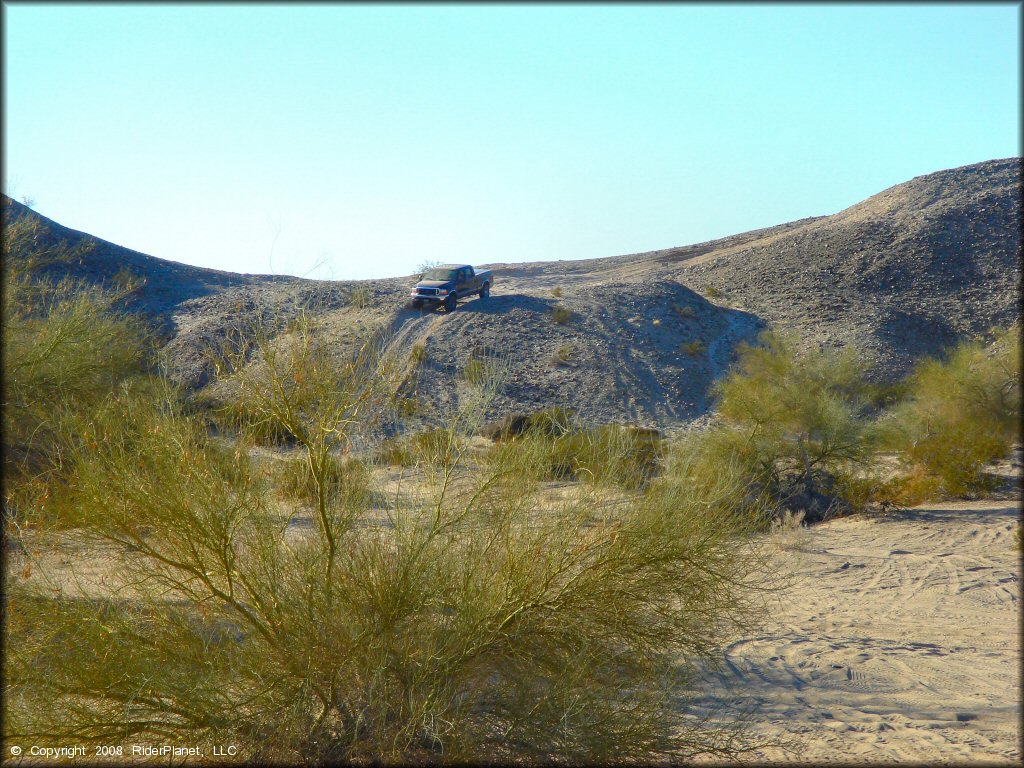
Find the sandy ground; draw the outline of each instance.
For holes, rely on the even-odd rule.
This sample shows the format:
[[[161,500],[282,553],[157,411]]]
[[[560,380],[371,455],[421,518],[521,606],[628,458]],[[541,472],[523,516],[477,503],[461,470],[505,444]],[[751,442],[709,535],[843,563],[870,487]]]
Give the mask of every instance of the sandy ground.
[[[791,742],[791,749],[765,748],[751,756],[756,762],[876,762],[880,763],[1019,762],[1021,758],[1021,695],[1020,554],[1013,539],[1019,518],[1018,501],[1006,500],[933,504],[882,516],[855,516],[779,535],[780,558],[794,573],[794,583],[780,599],[774,620],[755,636],[740,638],[726,648],[723,671],[708,675],[701,704],[709,709],[729,697],[742,698],[752,706],[755,737]]]

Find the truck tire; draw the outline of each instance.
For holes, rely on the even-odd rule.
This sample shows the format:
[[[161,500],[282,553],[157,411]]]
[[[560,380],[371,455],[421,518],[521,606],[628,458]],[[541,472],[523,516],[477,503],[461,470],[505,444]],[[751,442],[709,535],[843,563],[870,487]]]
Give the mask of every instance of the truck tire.
[[[454,293],[450,293],[444,300],[443,304],[447,312],[452,312],[456,309],[457,303],[457,297]]]
[[[485,282],[479,292],[479,297],[482,299],[487,299],[490,294],[490,284]]]
[[[423,301],[420,299],[413,299],[411,303],[413,308],[418,310],[423,308]]]

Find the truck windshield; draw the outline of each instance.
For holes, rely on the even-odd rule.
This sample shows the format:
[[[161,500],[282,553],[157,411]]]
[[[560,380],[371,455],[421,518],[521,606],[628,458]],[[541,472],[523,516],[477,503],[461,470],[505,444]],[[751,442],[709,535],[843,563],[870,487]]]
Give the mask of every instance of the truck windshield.
[[[458,270],[452,269],[435,268],[427,271],[424,275],[422,279],[436,281],[452,281],[457,279]]]

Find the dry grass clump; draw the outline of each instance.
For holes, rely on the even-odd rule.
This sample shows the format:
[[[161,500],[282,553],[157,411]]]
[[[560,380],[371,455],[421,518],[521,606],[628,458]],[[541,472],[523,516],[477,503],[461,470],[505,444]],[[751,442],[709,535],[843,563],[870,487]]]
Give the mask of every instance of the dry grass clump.
[[[348,303],[355,308],[364,308],[369,305],[370,297],[369,289],[365,286],[356,286],[349,291],[348,299]]]
[[[385,439],[375,455],[375,461],[384,465],[411,467],[422,464],[430,465],[449,466],[453,464],[465,449],[464,441],[448,429],[434,428],[410,435]]]
[[[586,428],[567,419],[563,420],[564,413],[557,412],[548,420],[551,412],[543,411],[537,414],[521,435],[513,440],[499,443],[491,450],[489,460],[497,467],[514,458],[531,477],[540,480],[577,480],[614,485],[631,490],[642,488],[660,471],[663,446],[661,436],[656,431],[618,425],[608,425]]]
[[[421,343],[418,343],[413,346],[410,354],[410,358],[413,363],[418,366],[424,364],[427,359],[427,352],[425,344]]]
[[[462,371],[461,375],[464,380],[472,384],[478,384],[484,381],[487,375],[487,365],[486,361],[472,356],[466,363]]]
[[[365,465],[355,459],[344,459],[332,456],[327,460],[323,476],[325,484],[323,490],[334,503],[364,503],[363,496],[368,494],[370,475]],[[317,482],[308,462],[303,457],[281,461],[275,469],[273,483],[283,496],[307,503],[315,503],[321,490],[317,486]]]
[[[573,360],[575,352],[574,348],[570,345],[566,344],[559,347],[551,357],[549,362],[554,366],[570,366]]]
[[[561,306],[557,306],[552,309],[552,319],[554,323],[561,325],[566,325],[572,320],[572,312],[568,308]]]

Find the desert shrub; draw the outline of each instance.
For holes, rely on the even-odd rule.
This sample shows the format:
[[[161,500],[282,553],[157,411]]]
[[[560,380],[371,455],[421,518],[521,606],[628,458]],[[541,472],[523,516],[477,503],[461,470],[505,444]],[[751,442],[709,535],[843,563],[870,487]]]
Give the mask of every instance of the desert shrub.
[[[561,407],[551,407],[530,413],[516,413],[508,414],[500,420],[486,424],[480,429],[480,434],[495,441],[510,440],[525,434],[538,432],[548,436],[562,435],[576,427],[575,411]]]
[[[722,291],[718,288],[712,285],[707,287],[704,293],[707,298],[713,300],[719,298],[723,295]]]
[[[150,337],[143,323],[117,309],[125,294],[69,279],[54,281],[41,268],[82,254],[63,243],[51,246],[39,246],[37,228],[25,218],[5,227],[3,259],[2,371],[3,391],[3,474],[8,513],[23,516],[30,509],[39,514],[43,508],[38,499],[51,497],[51,483],[63,477],[62,433],[69,416],[94,408],[114,389],[127,380],[145,375],[152,361]]]
[[[819,520],[829,513],[850,508],[850,499],[842,498],[843,478],[852,478],[871,461],[871,433],[862,417],[866,409],[861,362],[853,351],[817,350],[798,355],[794,338],[764,333],[758,346],[740,345],[737,363],[716,386],[720,421],[713,429],[679,447],[688,457],[680,462],[694,483],[702,473],[718,474],[727,466],[744,478],[745,497],[756,508],[772,507],[804,512],[808,523]]]
[[[557,324],[562,325],[566,325],[572,320],[572,312],[568,308],[561,306],[555,306],[552,311],[552,320]]]
[[[945,493],[942,479],[919,465],[904,466],[896,475],[878,483],[871,491],[871,500],[904,507],[917,505],[927,501],[941,498]]]
[[[159,403],[118,391],[81,423],[98,438],[76,454],[76,524],[87,540],[126,552],[114,599],[72,579],[57,598],[46,583],[21,579],[8,590],[4,736],[42,746],[156,738],[207,745],[229,739],[253,762],[581,761],[687,759],[700,754],[735,756],[743,743],[707,722],[683,719],[694,671],[720,658],[723,644],[758,618],[769,572],[738,516],[695,502],[685,487],[664,485],[626,504],[604,505],[604,494],[583,492],[549,506],[524,480],[525,468],[515,456],[459,487],[454,471],[429,475],[417,494],[397,495],[385,525],[370,525],[358,502],[341,504],[328,490],[335,475],[348,469],[332,460],[381,386],[382,372],[364,359],[327,365],[315,335],[298,335],[283,346],[258,338],[250,361],[233,360],[221,370],[257,412],[284,423],[311,471],[298,484],[313,496],[317,525],[304,533],[289,533],[272,506],[269,484],[244,447],[213,448],[200,422],[187,416],[170,390]]]
[[[705,351],[705,346],[703,342],[699,340],[695,340],[681,345],[680,350],[691,357],[697,357]]]
[[[976,341],[962,343],[949,352],[945,359],[927,359],[918,364],[906,383],[904,399],[880,420],[885,445],[901,452],[907,468],[916,467],[935,478],[939,494],[964,495],[986,488],[983,465],[1007,455],[1013,442],[1018,439],[1021,401],[1019,326],[1001,332],[988,348]]]
[[[561,287],[555,287],[550,292],[552,296],[556,298],[560,298],[563,294]]]

